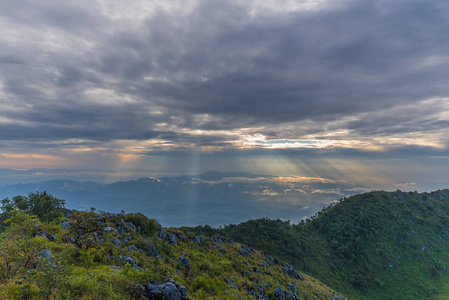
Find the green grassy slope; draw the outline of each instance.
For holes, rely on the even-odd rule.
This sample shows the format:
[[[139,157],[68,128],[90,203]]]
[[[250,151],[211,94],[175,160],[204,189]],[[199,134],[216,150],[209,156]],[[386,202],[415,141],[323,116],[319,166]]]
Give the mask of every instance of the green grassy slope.
[[[285,259],[304,272],[319,279],[333,288],[344,293],[350,299],[445,299],[449,293],[449,200],[449,190],[443,190],[430,193],[402,192],[371,192],[350,197],[331,207],[324,209],[309,220],[298,225],[292,225],[288,222],[276,221],[264,219],[250,221],[239,225],[226,226],[223,230],[216,230],[206,227],[198,227],[190,230],[209,234],[218,232],[235,240],[265,251],[270,251],[280,258]]]
[[[164,229],[155,222],[140,214],[113,214],[89,212],[75,212],[68,217],[68,223],[61,224],[61,220],[44,224],[36,218],[19,211],[10,213],[9,225],[0,236],[0,299],[148,299],[144,294],[146,284],[155,280],[163,283],[170,277],[187,288],[189,299],[255,299],[258,295],[266,299],[285,299],[277,296],[282,288],[284,298],[297,299],[336,299],[338,293],[311,277],[293,270],[284,263],[273,259],[268,255],[222,237],[202,238],[170,228]],[[44,250],[47,257],[43,257]]]

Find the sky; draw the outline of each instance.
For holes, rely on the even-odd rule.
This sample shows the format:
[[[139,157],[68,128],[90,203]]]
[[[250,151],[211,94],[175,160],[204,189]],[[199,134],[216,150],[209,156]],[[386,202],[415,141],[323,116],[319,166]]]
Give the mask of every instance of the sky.
[[[361,1],[339,0],[228,0],[136,1],[66,0],[18,1],[0,0],[0,168],[19,170],[46,168],[60,177],[72,174],[102,182],[147,175],[192,174],[212,170],[328,178],[380,189],[427,190],[449,187],[449,70],[449,2],[440,0],[371,0]],[[36,179],[43,172],[34,172]]]

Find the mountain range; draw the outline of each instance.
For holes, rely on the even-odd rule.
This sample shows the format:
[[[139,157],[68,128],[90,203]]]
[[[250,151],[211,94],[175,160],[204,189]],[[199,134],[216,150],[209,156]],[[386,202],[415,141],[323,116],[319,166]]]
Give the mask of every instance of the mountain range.
[[[284,177],[243,173],[227,173],[211,171],[200,174],[158,178],[150,177],[104,184],[88,181],[64,180],[52,180],[19,184],[11,184],[0,187],[0,198],[11,197],[38,191],[49,191],[55,196],[66,200],[68,208],[84,210],[94,207],[100,210],[115,212],[139,212],[156,219],[165,226],[177,226],[207,224],[214,227],[264,217],[285,219],[296,223],[340,198],[366,191],[367,188],[323,178],[288,176]]]

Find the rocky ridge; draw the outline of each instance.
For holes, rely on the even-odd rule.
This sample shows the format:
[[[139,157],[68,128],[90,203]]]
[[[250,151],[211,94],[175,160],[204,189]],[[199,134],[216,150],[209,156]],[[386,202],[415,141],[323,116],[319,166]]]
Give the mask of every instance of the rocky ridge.
[[[188,233],[172,228],[164,228],[154,220],[150,220],[140,214],[119,214],[84,212],[74,212],[59,226],[60,232],[51,232],[37,228],[36,235],[46,238],[51,246],[59,241],[71,244],[76,248],[89,250],[108,248],[103,260],[108,262],[111,269],[124,270],[133,269],[143,274],[155,264],[162,266],[166,274],[172,274],[164,279],[161,273],[145,282],[140,282],[134,286],[133,292],[143,298],[175,300],[196,299],[200,295],[212,297],[216,294],[225,292],[240,297],[252,296],[257,299],[343,299],[338,294],[314,279],[297,271],[288,263],[282,262],[245,245],[235,242],[220,235],[209,237]],[[58,255],[46,248],[41,254],[57,259]],[[210,280],[215,287],[208,287]]]

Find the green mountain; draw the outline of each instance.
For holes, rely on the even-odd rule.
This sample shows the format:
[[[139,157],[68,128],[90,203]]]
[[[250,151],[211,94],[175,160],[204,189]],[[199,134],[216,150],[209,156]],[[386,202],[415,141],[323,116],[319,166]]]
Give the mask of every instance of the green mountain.
[[[333,289],[340,291],[350,299],[449,299],[449,210],[449,190],[440,190],[429,193],[405,192],[400,191],[392,192],[378,191],[352,196],[324,209],[311,218],[295,225],[279,220],[275,221],[266,219],[253,220],[239,225],[231,225],[221,229],[200,226],[189,230],[198,234],[219,234],[261,250],[271,252],[279,258],[290,262],[293,266],[325,283]]]
[[[219,235],[206,237],[171,228],[163,228],[155,221],[139,213],[119,214],[92,211],[71,211],[64,209],[64,202],[44,192],[2,200],[0,219],[5,222],[0,228],[0,299],[156,299],[175,300],[198,299],[345,299],[333,290],[312,277],[297,271],[289,264],[273,258],[270,254],[259,251]]]

